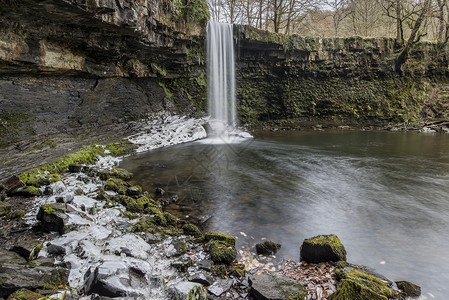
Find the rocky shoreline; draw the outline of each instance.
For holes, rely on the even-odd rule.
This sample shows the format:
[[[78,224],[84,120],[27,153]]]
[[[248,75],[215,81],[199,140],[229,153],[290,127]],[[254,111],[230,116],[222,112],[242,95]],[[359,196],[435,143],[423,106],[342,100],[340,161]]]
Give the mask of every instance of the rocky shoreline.
[[[148,121],[142,125],[142,133],[133,135],[126,141],[104,145],[91,145],[41,168],[28,171],[6,182],[2,188],[0,210],[1,220],[0,299],[39,299],[43,297],[66,299],[106,299],[110,298],[151,299],[347,299],[349,293],[353,299],[401,299],[420,295],[408,288],[415,286],[400,282],[393,283],[363,267],[346,263],[346,252],[336,236],[321,236],[304,241],[301,251],[302,262],[285,259],[279,266],[271,261],[279,245],[265,242],[257,246],[257,252],[244,253],[235,249],[235,238],[221,233],[203,232],[193,224],[184,224],[174,216],[164,211],[161,204],[153,199],[153,191],[144,191],[138,186],[131,186],[128,182],[132,175],[126,171],[116,167],[121,156],[133,151],[142,151],[205,137],[206,133],[202,126],[205,120],[185,119],[174,116],[162,116],[156,121]]]

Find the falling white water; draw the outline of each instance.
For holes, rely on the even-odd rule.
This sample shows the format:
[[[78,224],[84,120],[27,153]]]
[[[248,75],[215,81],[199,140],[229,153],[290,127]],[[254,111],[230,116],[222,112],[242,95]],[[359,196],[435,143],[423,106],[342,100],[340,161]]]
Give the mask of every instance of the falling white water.
[[[211,119],[210,123],[212,132],[216,142],[238,142],[238,139],[252,137],[248,134],[235,129],[237,119],[235,90],[236,86],[235,79],[235,65],[233,35],[233,25],[231,24],[214,22],[210,21],[208,25],[207,30],[207,63],[208,85],[208,108]],[[207,142],[213,142],[210,138]]]

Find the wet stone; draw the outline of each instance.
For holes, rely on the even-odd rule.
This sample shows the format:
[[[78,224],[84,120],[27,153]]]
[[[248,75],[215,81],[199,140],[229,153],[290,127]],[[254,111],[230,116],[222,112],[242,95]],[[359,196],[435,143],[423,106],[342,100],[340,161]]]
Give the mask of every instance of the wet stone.
[[[171,266],[178,270],[179,272],[183,272],[183,273],[187,272],[188,268],[192,266],[193,266],[193,261],[189,258],[185,259],[179,259],[171,263]]]
[[[256,244],[256,251],[258,255],[268,255],[275,254],[281,247],[281,245],[277,243],[275,243],[271,241],[263,241],[265,242]]]
[[[255,275],[249,277],[249,282],[251,287],[250,292],[254,299],[258,300],[261,299],[275,300],[282,299],[304,299],[307,295],[307,291],[302,285],[290,278],[285,276],[273,273],[269,273],[265,274]]]
[[[17,253],[12,251],[8,251],[3,249],[0,249],[0,265],[6,264],[19,265],[23,265],[27,264],[27,260],[23,257]]]
[[[48,254],[53,255],[64,255],[66,254],[66,250],[65,247],[62,246],[49,243],[47,246],[47,250]]]
[[[201,273],[197,273],[190,276],[188,278],[189,281],[199,283],[205,286],[210,286],[214,281],[213,277],[207,274],[207,273],[199,272]]]
[[[212,284],[212,285],[208,287],[208,292],[215,296],[219,297],[220,296],[224,293],[228,291],[232,286],[233,281],[232,280],[224,279],[220,279],[216,281]]]
[[[181,282],[168,287],[167,288],[167,292],[170,296],[170,299],[175,300],[207,300],[207,292],[201,284],[192,282]]]
[[[197,265],[199,268],[208,272],[211,272],[212,265],[212,261],[210,260],[202,260],[197,263]]]
[[[397,281],[396,283],[398,287],[406,297],[419,297],[421,294],[421,287],[414,284],[410,282],[406,281]]]
[[[39,249],[39,245],[42,246],[41,242],[39,240],[35,239],[19,239],[13,246],[10,250],[15,252],[21,256],[26,259],[29,259],[34,250],[34,254],[36,257],[41,247]]]
[[[25,185],[25,183],[17,176],[11,176],[4,184],[4,188],[8,194],[18,188],[26,186]]]

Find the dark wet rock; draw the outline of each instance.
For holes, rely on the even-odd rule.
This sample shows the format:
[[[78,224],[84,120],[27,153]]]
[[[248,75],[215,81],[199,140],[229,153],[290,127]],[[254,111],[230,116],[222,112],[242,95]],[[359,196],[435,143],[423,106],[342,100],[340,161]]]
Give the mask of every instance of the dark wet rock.
[[[212,261],[217,264],[229,264],[233,262],[236,258],[237,256],[237,252],[235,248],[226,243],[222,241],[219,241],[215,240],[211,242],[210,249],[210,253]]]
[[[0,297],[4,297],[20,289],[27,289],[32,290],[41,289],[46,285],[51,284],[66,284],[67,282],[69,272],[67,269],[46,267],[34,267],[27,265],[17,265],[5,264],[0,267],[0,282],[3,282],[0,286]]]
[[[156,188],[155,193],[157,194],[155,195],[162,196],[165,194],[165,190],[161,188]]]
[[[170,299],[175,300],[207,300],[207,292],[201,284],[192,282],[181,282],[168,287],[167,291],[170,296]]]
[[[19,239],[19,240],[15,242],[13,246],[10,250],[15,252],[24,258],[28,260],[30,260],[37,256],[39,252],[42,248],[43,247],[42,242],[36,239]]]
[[[321,235],[311,238],[304,240],[301,246],[300,255],[302,260],[311,263],[325,262],[332,261],[346,261],[346,251],[343,245],[337,236],[333,234],[329,235]]]
[[[55,231],[61,234],[65,233],[65,227],[69,219],[68,215],[64,212],[68,206],[65,204],[60,204],[56,204],[42,205],[39,210],[38,214],[36,219],[40,221],[39,229],[45,232]]]
[[[401,290],[403,295],[407,297],[419,297],[421,294],[421,287],[414,284],[410,282],[406,281],[397,281],[396,283],[398,288]]]
[[[275,243],[271,241],[263,241],[265,242],[256,244],[256,251],[258,255],[269,255],[274,254],[281,248],[281,244]]]
[[[70,164],[68,167],[69,172],[73,173],[77,173],[81,172],[82,168],[82,166],[78,164]]]
[[[230,246],[235,247],[235,241],[236,241],[235,237],[230,236],[222,233],[216,232],[206,232],[204,236],[205,242],[208,242],[213,240],[217,241],[221,241]]]
[[[20,188],[25,186],[25,184],[19,177],[14,175],[15,176],[10,177],[3,185],[5,191],[9,194],[16,189]]]
[[[250,293],[256,300],[260,300],[297,299],[304,299],[307,295],[306,289],[302,285],[290,278],[285,276],[273,273],[269,273],[265,274],[255,275],[249,277],[249,281],[251,288]]]
[[[54,259],[52,258],[46,257],[42,257],[42,256],[37,258],[32,261],[32,264],[36,266],[51,267],[55,267]]]
[[[7,299],[8,300],[18,299],[33,300],[38,300],[42,298],[42,295],[38,293],[31,291],[27,289],[20,289],[11,294]]]
[[[47,250],[48,254],[53,255],[64,255],[66,254],[66,250],[65,247],[58,245],[49,243],[47,246]]]
[[[222,294],[226,292],[232,287],[233,281],[228,279],[220,279],[216,281],[212,284],[212,285],[208,287],[208,292],[218,297],[222,295]]]
[[[26,187],[21,187],[13,191],[13,194],[16,195],[26,197],[32,197],[39,196],[43,195],[43,193],[39,188],[32,186],[24,186]]]
[[[184,225],[183,225],[182,229],[184,233],[185,234],[191,236],[195,236],[193,237],[198,238],[204,235],[202,233],[200,230],[196,225],[190,224],[186,224]]]
[[[8,215],[11,211],[11,207],[12,207],[10,203],[2,201],[0,201],[0,217],[2,217]]]
[[[185,259],[179,259],[171,263],[171,266],[178,270],[179,272],[183,272],[183,273],[187,272],[188,268],[192,266],[193,266],[193,261],[189,258]]]
[[[198,272],[200,273],[196,273],[188,277],[188,279],[189,281],[199,283],[205,286],[210,286],[214,281],[213,277],[208,274],[209,273],[203,272]]]
[[[17,265],[23,265],[27,264],[27,260],[23,257],[17,253],[12,251],[8,251],[3,249],[0,249],[0,265],[6,264]]]
[[[54,183],[45,187],[44,191],[44,195],[53,195],[60,194],[66,192],[66,187],[62,181],[58,181]]]

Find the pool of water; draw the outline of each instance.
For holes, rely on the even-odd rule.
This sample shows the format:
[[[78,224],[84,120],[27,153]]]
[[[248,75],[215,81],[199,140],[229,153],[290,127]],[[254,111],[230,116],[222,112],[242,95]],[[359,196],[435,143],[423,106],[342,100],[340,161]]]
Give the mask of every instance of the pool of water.
[[[248,249],[265,239],[283,244],[277,256],[298,259],[300,246],[303,240],[318,234],[337,234],[345,246],[350,262],[369,266],[392,280],[409,280],[423,287],[423,294],[428,298],[444,299],[449,292],[449,135],[423,134],[412,132],[328,131],[299,131],[279,134],[258,134],[255,138],[239,143],[215,143],[195,142],[152,151],[126,158],[120,165],[135,174],[133,181],[149,190],[160,187],[166,191],[163,197],[173,202],[166,209],[180,217],[206,221],[204,230],[218,230],[238,237],[237,248]]]

